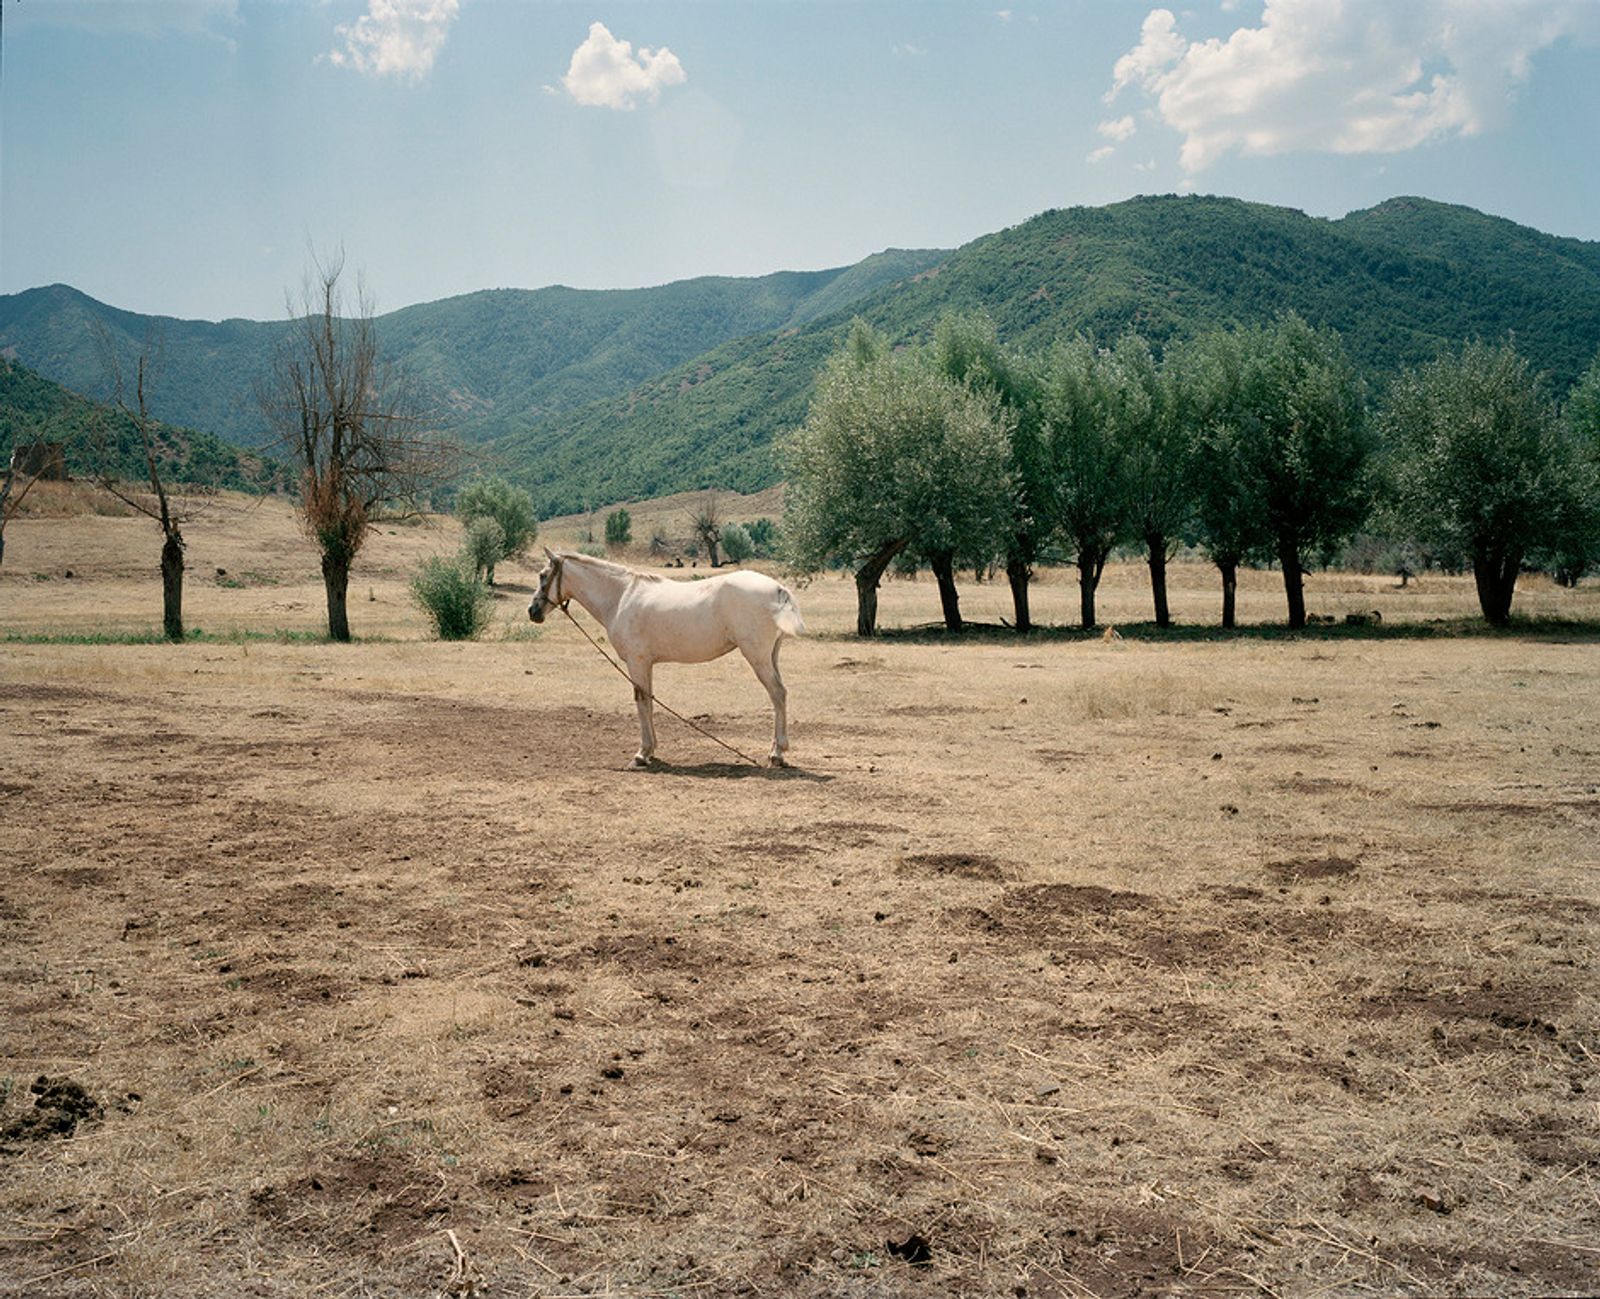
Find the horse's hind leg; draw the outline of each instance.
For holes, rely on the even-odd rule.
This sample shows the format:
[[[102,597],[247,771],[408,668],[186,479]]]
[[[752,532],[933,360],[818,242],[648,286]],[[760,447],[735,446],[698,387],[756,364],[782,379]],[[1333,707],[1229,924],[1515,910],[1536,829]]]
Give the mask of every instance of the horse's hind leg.
[[[653,721],[653,665],[648,662],[629,664],[629,675],[634,684],[634,695],[640,723],[640,747],[631,764],[635,768],[647,768],[653,758],[656,743]]]
[[[755,646],[741,646],[741,650],[758,678],[766,689],[774,707],[774,740],[769,763],[775,767],[786,766],[787,736],[786,690],[778,665],[778,653],[783,639],[777,636],[767,653]]]

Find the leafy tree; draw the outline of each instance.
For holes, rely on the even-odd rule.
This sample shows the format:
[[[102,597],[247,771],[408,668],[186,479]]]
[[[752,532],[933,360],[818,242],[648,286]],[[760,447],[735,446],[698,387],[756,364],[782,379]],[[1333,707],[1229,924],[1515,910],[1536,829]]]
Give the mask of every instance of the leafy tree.
[[[427,491],[444,479],[453,464],[452,450],[442,438],[426,429],[411,403],[400,375],[379,357],[371,300],[359,292],[356,315],[347,317],[340,283],[343,257],[316,263],[303,289],[299,309],[257,394],[262,412],[298,475],[298,504],[303,526],[320,551],[330,639],[349,642],[348,585],[351,566],[367,538],[374,513],[381,510],[417,511]]]
[[[632,539],[631,516],[626,508],[620,507],[608,513],[605,520],[604,529],[605,546],[610,549],[622,549],[630,544]]]
[[[729,523],[722,529],[721,542],[727,561],[736,564],[742,564],[754,555],[754,545],[747,529],[739,523]]]
[[[1582,521],[1594,489],[1593,472],[1526,359],[1509,343],[1496,347],[1475,342],[1399,379],[1392,388],[1382,418],[1395,452],[1395,482],[1399,511],[1422,539],[1470,556],[1482,614],[1491,625],[1502,626],[1508,622],[1516,581],[1525,557],[1540,547],[1559,546]]]
[[[1120,454],[1129,534],[1145,547],[1150,572],[1155,621],[1162,627],[1171,625],[1165,571],[1172,552],[1190,526],[1195,513],[1195,439],[1189,387],[1182,381],[1180,368],[1170,364],[1158,367],[1147,343],[1137,332],[1124,333],[1105,363],[1111,433]]]
[[[482,477],[469,482],[457,495],[455,509],[457,516],[469,528],[478,519],[491,519],[498,524],[502,537],[500,553],[485,566],[488,585],[493,586],[495,564],[504,559],[521,559],[538,537],[537,517],[531,494],[500,477]]]
[[[1230,402],[1217,416],[1233,444],[1241,506],[1255,513],[1270,538],[1271,551],[1282,567],[1291,629],[1305,626],[1304,566],[1312,557],[1328,555],[1363,522],[1371,506],[1373,439],[1365,416],[1362,385],[1346,358],[1336,333],[1314,329],[1291,312],[1265,326],[1241,331],[1239,377]]]
[[[1081,625],[1088,629],[1096,624],[1095,595],[1106,560],[1124,534],[1127,514],[1127,487],[1124,451],[1114,433],[1108,410],[1107,362],[1090,340],[1082,335],[1054,347],[1046,361],[1044,412],[1054,484],[1058,532],[1073,551],[1079,573]]]
[[[1600,355],[1574,386],[1562,414],[1580,460],[1566,507],[1566,517],[1559,522],[1556,540],[1544,548],[1538,559],[1562,585],[1572,586],[1600,562]]]
[[[948,626],[961,625],[953,580],[953,559],[985,547],[1008,526],[1011,495],[1007,458],[1011,422],[993,397],[950,382],[921,356],[891,354],[878,336],[858,324],[842,349],[827,363],[805,423],[781,445],[789,482],[784,528],[787,551],[796,566],[813,572],[840,558],[856,568],[859,635],[875,634],[878,584],[889,564],[908,547],[928,557],[940,577],[941,602]]]
[[[1015,492],[1011,527],[1001,544],[1013,600],[1014,620],[1018,632],[1032,629],[1028,590],[1035,564],[1054,524],[1055,486],[1044,430],[1042,390],[1037,368],[1021,356],[1002,347],[992,320],[984,314],[944,315],[935,333],[935,364],[940,371],[955,381],[989,391],[1013,419],[1008,461]]]
[[[463,559],[471,564],[475,578],[492,587],[495,564],[505,555],[505,537],[503,528],[498,520],[488,515],[479,515],[469,523],[465,531],[463,543]]]
[[[1236,624],[1237,568],[1253,555],[1265,551],[1270,540],[1264,515],[1246,487],[1246,461],[1240,427],[1226,416],[1236,408],[1243,366],[1243,350],[1238,334],[1219,331],[1197,340],[1168,358],[1168,370],[1183,396],[1179,398],[1193,433],[1197,520],[1200,542],[1218,569],[1222,579],[1222,627],[1232,629]]]
[[[770,558],[775,552],[779,543],[778,530],[774,521],[768,517],[761,517],[746,525],[746,529],[750,536],[757,557]]]

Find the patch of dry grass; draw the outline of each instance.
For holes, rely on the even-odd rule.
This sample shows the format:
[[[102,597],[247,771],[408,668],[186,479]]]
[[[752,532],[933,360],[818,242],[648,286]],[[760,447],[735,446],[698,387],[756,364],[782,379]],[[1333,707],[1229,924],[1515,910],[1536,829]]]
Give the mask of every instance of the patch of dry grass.
[[[1593,645],[1551,639],[849,642],[850,588],[829,578],[800,593],[814,636],[785,647],[797,771],[751,771],[664,719],[661,770],[625,772],[635,735],[627,689],[564,623],[525,643],[432,644],[384,594],[430,538],[408,529],[374,543],[375,644],[8,645],[0,662],[1,773],[0,1133],[30,1113],[36,1077],[71,1078],[103,1108],[65,1137],[0,1136],[0,1294],[37,1296],[395,1294],[636,1294],[1582,1293],[1600,1288],[1595,950],[1600,800]],[[139,624],[154,592],[100,520],[14,525],[0,600],[7,626]],[[742,663],[662,671],[662,697],[748,749],[765,742],[767,699]],[[239,552],[278,583],[208,591],[207,624],[275,627],[294,571],[266,527]],[[888,584],[885,617],[912,626],[938,607],[928,584]],[[27,577],[47,546],[88,558],[72,583]],[[1143,616],[1131,569],[1107,589],[1112,616]],[[1040,616],[1070,618],[1076,590],[1050,575]],[[1210,606],[1209,573],[1185,569],[1180,608]],[[1277,588],[1263,580],[1244,608],[1276,617]]]

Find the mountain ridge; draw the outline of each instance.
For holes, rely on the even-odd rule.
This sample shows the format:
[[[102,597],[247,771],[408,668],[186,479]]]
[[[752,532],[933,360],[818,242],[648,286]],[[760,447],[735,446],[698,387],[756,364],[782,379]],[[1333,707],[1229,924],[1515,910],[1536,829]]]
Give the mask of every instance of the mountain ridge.
[[[1249,324],[1288,309],[1343,334],[1352,358],[1378,389],[1396,372],[1474,337],[1496,342],[1509,334],[1559,389],[1581,373],[1600,342],[1600,243],[1552,235],[1463,206],[1403,195],[1334,219],[1228,197],[1161,195],[1101,206],[1055,208],[951,250],[886,250],[850,267],[749,278],[703,277],[643,290],[485,290],[400,309],[377,318],[380,342],[410,367],[468,441],[483,443],[488,459],[557,511],[708,486],[753,490],[774,482],[773,439],[803,418],[815,371],[857,314],[903,345],[927,338],[945,310],[986,310],[1006,341],[1035,348],[1077,331],[1107,340],[1132,327],[1159,348],[1208,329]],[[166,317],[169,357],[199,335],[211,350],[179,375],[158,375],[158,414],[248,440],[250,390],[277,325],[239,320],[186,328]],[[81,336],[94,301],[81,294],[53,318],[29,292],[0,299],[0,350],[49,354],[51,364],[84,366]],[[147,318],[122,311],[114,319],[126,337]]]

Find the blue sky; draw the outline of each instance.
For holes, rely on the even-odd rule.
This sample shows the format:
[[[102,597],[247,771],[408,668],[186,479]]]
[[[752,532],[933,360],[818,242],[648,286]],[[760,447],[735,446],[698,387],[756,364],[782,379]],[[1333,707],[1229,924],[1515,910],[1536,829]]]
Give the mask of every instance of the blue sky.
[[[951,247],[1051,208],[1174,191],[1229,194],[1333,217],[1402,192],[1467,204],[1558,234],[1600,240],[1600,0],[1208,0],[1195,4],[930,0],[229,0],[0,0],[4,7],[0,134],[0,292],[60,281],[130,310],[203,318],[279,318],[313,247],[342,246],[385,310],[485,287],[635,287],[704,274],[750,275],[848,264],[885,247]]]

